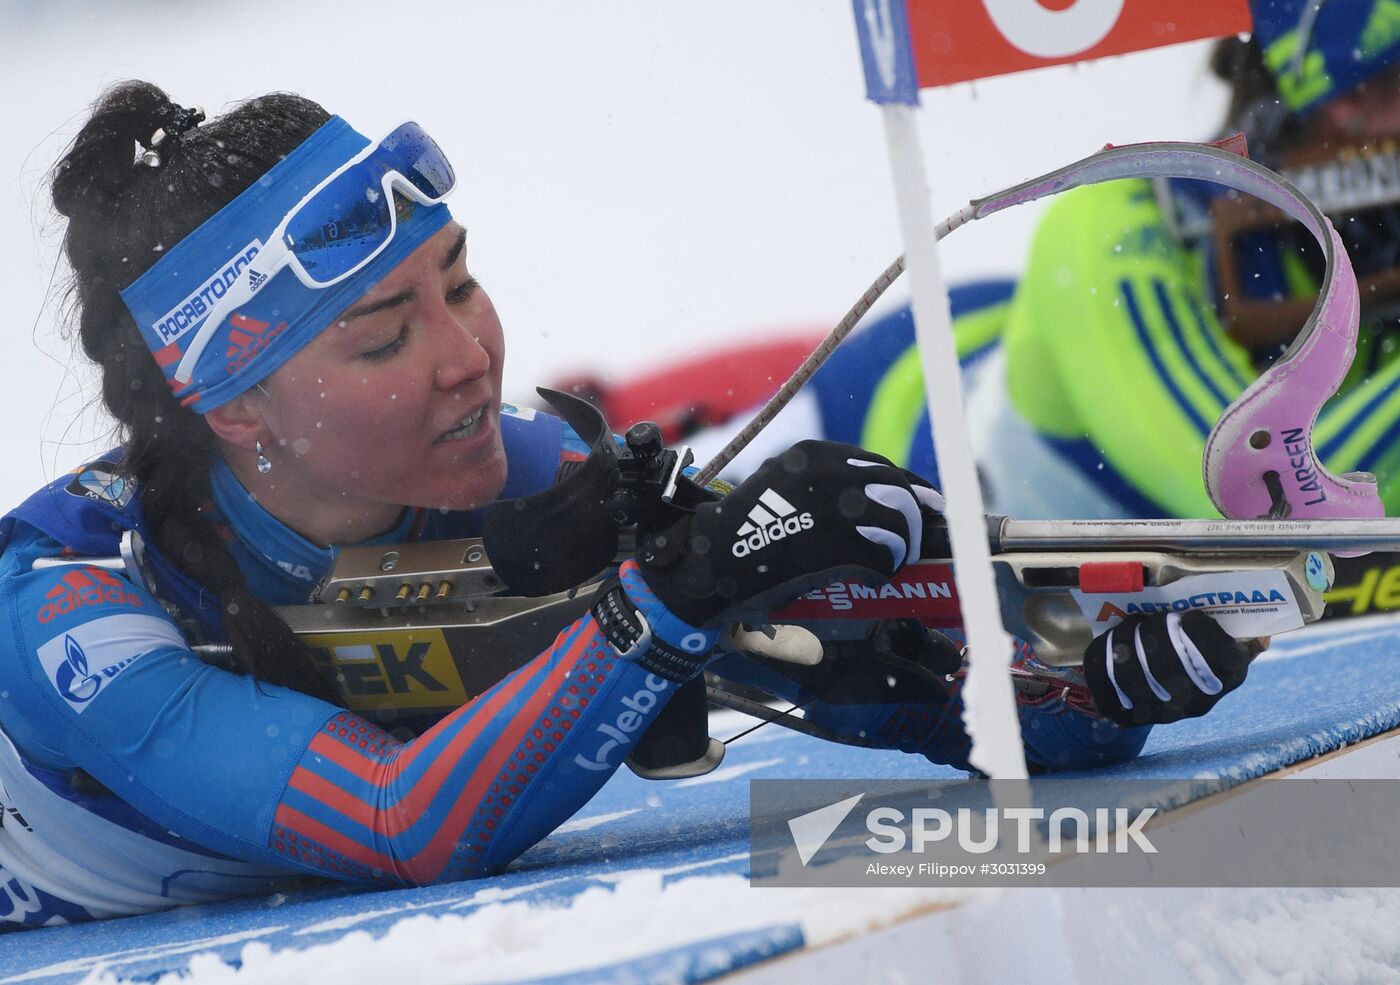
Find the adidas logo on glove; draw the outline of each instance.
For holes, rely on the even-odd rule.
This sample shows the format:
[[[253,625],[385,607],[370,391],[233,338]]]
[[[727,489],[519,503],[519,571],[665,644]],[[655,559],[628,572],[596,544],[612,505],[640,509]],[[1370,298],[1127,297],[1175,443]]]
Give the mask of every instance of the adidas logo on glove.
[[[797,509],[769,487],[759,497],[759,502],[749,512],[747,521],[738,529],[738,539],[731,545],[731,553],[736,557],[742,558],[760,550],[771,543],[815,526],[811,512],[797,513]]]

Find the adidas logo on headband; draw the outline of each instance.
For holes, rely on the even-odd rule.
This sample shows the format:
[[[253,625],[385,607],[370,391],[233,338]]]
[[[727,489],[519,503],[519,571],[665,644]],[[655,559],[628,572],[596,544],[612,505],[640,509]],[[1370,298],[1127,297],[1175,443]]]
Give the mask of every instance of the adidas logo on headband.
[[[771,543],[802,531],[813,528],[814,518],[810,512],[797,513],[797,509],[771,488],[760,494],[758,503],[749,512],[747,521],[737,529],[738,538],[731,546],[731,552],[734,556],[742,558],[762,549]]]

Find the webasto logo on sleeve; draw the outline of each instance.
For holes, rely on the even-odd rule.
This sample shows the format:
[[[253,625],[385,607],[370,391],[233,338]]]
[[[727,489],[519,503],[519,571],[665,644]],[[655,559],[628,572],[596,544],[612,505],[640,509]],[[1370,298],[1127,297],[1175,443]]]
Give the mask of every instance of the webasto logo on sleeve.
[[[766,489],[759,497],[759,502],[749,511],[747,521],[737,529],[738,539],[731,545],[731,552],[736,557],[742,558],[762,549],[773,542],[814,527],[814,518],[810,512],[797,513],[797,509],[772,489]]]
[[[610,758],[617,749],[624,749],[633,743],[635,734],[649,721],[650,713],[656,708],[660,696],[673,686],[670,682],[654,674],[648,674],[644,682],[644,686],[633,693],[620,699],[624,709],[613,722],[602,722],[594,730],[604,738],[591,757],[578,753],[573,760],[578,766],[591,771],[601,771],[611,769],[618,765],[623,757],[619,757],[616,762]]]
[[[198,286],[188,295],[157,320],[152,327],[166,344],[173,342],[202,321],[218,299],[222,297],[237,280],[239,275],[259,252],[261,244],[255,239],[238,252],[213,276]]]

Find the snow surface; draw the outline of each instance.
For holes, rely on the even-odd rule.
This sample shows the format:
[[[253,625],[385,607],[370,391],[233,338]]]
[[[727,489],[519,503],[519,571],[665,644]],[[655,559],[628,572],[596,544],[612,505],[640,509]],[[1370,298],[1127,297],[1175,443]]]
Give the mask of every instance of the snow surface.
[[[59,336],[57,239],[42,181],[102,87],[127,77],[151,78],[182,102],[211,109],[276,87],[306,93],[371,133],[412,115],[431,130],[452,156],[463,180],[452,207],[470,231],[470,260],[501,311],[509,337],[508,394],[580,367],[624,375],[663,359],[761,331],[830,326],[900,248],[877,112],[863,99],[850,4],[844,0],[713,0],[701,5],[612,0],[605,4],[398,1],[207,3],[9,0],[0,6],[0,219],[9,233],[0,249],[13,340],[0,366],[11,421],[0,433],[0,499],[8,504],[107,443],[91,377]],[[517,897],[470,914],[408,917],[377,940],[359,932],[302,953],[246,945],[241,971],[212,958],[195,960],[184,982],[457,981],[537,977],[621,960],[638,949],[760,925],[796,921],[809,943],[832,940],[952,897],[911,894],[753,891],[733,875],[664,880],[641,872],[553,910]],[[1224,107],[1221,87],[1201,74],[1205,46],[1187,45],[1078,67],[1053,69],[926,94],[922,128],[937,212],[1084,155],[1106,142],[1209,137]],[[1191,966],[1202,981],[1386,981],[1400,979],[1400,892],[1159,892],[1146,897],[1086,892],[1063,906],[1096,917],[1077,926],[1092,936],[1111,930],[1124,954],[1146,940],[1177,939],[1171,967]],[[1029,206],[959,232],[941,252],[949,278],[1015,271],[1039,206]],[[1105,947],[1105,978],[1123,966]],[[22,935],[11,935],[0,950],[22,947]]]
[[[884,889],[877,892],[807,889],[747,891],[747,880],[737,876],[697,877],[662,886],[660,875],[641,873],[621,879],[615,889],[591,888],[566,907],[545,910],[525,901],[503,902],[468,915],[407,916],[381,937],[355,931],[333,944],[276,952],[258,941],[245,945],[237,968],[212,955],[195,955],[187,972],[159,976],[154,985],[314,985],[411,980],[416,985],[464,985],[570,976],[694,942],[695,915],[705,914],[706,929],[717,936],[777,923],[798,923],[809,947],[819,947],[922,913],[955,906],[979,906],[1000,894],[992,890]],[[1102,939],[1070,940],[1068,948],[1081,972],[1098,964],[1121,974],[1140,941],[1164,942],[1172,978],[1147,968],[1135,969],[1138,983],[1189,980],[1204,985],[1327,982],[1332,985],[1400,982],[1400,897],[1390,890],[1173,890],[1058,890],[1091,913]],[[133,980],[98,971],[84,978],[83,985],[122,985]],[[550,921],[549,946],[541,947],[541,919]],[[916,977],[891,970],[890,980],[919,981]],[[929,953],[929,966],[937,967],[941,955]],[[1112,981],[1095,976],[1080,981]]]
[[[581,971],[640,958],[696,941],[697,915],[702,915],[705,937],[721,937],[763,926],[797,924],[809,946],[819,946],[914,913],[997,894],[993,891],[914,888],[862,893],[831,889],[748,890],[748,879],[737,876],[694,877],[664,885],[660,873],[629,873],[612,888],[590,888],[565,907],[543,910],[534,903],[516,900],[486,907],[468,915],[416,916],[403,919],[381,938],[355,932],[335,943],[294,951],[274,951],[256,941],[243,948],[239,969],[211,956],[193,958],[188,973],[158,977],[157,985],[191,982],[207,985],[255,982],[262,985],[334,985],[348,981],[385,982],[403,979],[405,957],[412,954],[412,981],[417,985],[460,985],[575,975]],[[101,971],[84,979],[90,985],[113,985],[124,980]],[[547,947],[541,947],[540,930],[542,918],[553,928]]]

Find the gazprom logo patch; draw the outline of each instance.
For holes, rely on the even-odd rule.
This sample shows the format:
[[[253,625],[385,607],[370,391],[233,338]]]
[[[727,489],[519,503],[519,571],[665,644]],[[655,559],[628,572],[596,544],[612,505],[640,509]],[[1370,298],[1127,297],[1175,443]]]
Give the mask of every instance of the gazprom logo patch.
[[[81,714],[95,697],[139,657],[158,648],[170,646],[186,647],[184,639],[172,624],[157,617],[141,614],[119,614],[93,620],[53,637],[38,648],[37,654],[50,682],[62,699],[76,712]]]
[[[85,653],[75,639],[67,634],[64,638],[65,654],[65,663],[59,666],[56,680],[61,694],[72,703],[84,703],[96,694],[101,684],[102,676],[91,674]]]
[[[260,250],[261,242],[254,240],[240,250],[223,265],[215,274],[199,285],[188,295],[158,319],[152,326],[165,345],[173,342],[203,321],[218,299],[223,297]]]
[[[532,408],[519,406],[506,402],[500,403],[500,415],[516,418],[523,420],[534,420],[538,413]]]

